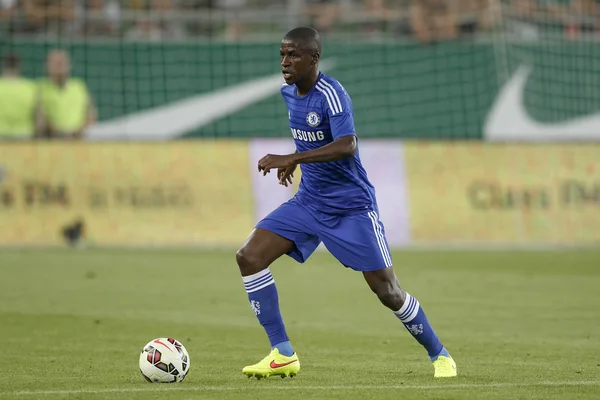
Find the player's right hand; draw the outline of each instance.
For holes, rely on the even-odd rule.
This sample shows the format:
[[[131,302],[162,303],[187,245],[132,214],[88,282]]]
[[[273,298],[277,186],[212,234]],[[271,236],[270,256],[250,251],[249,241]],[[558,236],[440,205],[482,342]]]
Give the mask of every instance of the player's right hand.
[[[296,165],[292,165],[285,168],[278,168],[277,175],[279,180],[279,184],[288,187],[289,184],[292,184],[292,180],[293,174],[297,166]]]

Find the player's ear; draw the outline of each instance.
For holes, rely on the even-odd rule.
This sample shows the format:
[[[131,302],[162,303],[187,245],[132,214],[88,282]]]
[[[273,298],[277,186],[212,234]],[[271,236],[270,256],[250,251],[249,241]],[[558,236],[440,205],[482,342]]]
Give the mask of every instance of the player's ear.
[[[320,54],[319,52],[315,52],[313,55],[312,59],[312,63],[313,65],[317,64],[320,58]]]

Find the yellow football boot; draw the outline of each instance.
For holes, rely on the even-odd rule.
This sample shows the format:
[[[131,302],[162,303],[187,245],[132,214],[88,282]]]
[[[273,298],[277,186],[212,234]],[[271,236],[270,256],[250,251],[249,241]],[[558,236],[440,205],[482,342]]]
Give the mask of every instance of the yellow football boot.
[[[442,378],[457,377],[457,369],[456,364],[452,357],[443,356],[439,356],[433,363],[434,371],[434,378]]]
[[[269,355],[256,364],[244,367],[242,372],[249,377],[256,377],[257,379],[266,378],[274,375],[284,377],[293,377],[300,371],[300,365],[298,357],[296,353],[289,357],[281,354],[277,348],[274,348]]]

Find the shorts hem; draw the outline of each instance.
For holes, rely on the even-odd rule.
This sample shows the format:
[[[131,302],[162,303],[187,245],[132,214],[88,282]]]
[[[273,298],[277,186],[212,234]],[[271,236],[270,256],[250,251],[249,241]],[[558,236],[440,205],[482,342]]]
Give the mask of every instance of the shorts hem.
[[[347,265],[342,263],[343,266],[347,268],[357,272],[373,272],[386,269],[390,267],[391,266],[387,266],[375,268],[371,268],[355,267]]]

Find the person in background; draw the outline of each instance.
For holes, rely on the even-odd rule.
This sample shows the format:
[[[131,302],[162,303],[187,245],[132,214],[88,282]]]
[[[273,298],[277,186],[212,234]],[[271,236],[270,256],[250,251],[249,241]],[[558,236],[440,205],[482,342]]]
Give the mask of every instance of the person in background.
[[[228,40],[238,40],[242,38],[245,31],[245,27],[242,21],[239,20],[238,13],[246,6],[247,0],[218,0],[213,2],[217,7],[223,10],[227,10],[233,12],[235,16],[231,18],[228,18],[226,25],[225,35]]]
[[[416,38],[420,43],[425,44],[455,40],[458,36],[458,2],[454,0],[413,0],[410,6],[410,16],[412,29]]]
[[[341,14],[341,6],[338,0],[305,0],[305,14],[311,19],[311,23],[321,34],[325,34],[331,31]]]
[[[72,32],[75,20],[75,0],[23,0],[23,8],[25,19],[25,28],[28,33],[38,33],[43,35]]]
[[[96,111],[93,100],[84,81],[78,78],[71,77],[71,66],[68,54],[63,50],[52,50],[47,57],[47,69],[48,77],[40,82],[41,107],[43,118],[42,128],[44,136],[51,138],[78,139],[82,138],[87,128],[96,121]]]
[[[498,0],[460,0],[458,3],[458,11],[460,16],[458,21],[460,34],[463,35],[490,31],[496,21],[496,15],[499,9]]]
[[[148,8],[149,14],[141,15],[136,18],[135,23],[132,28],[128,30],[125,37],[129,40],[156,41],[160,41],[166,39],[179,39],[184,37],[185,33],[181,23],[177,21],[172,17],[172,13],[177,12],[177,3],[173,0],[152,0],[148,2]]]
[[[0,35],[7,34],[12,31],[13,31],[15,23],[17,12],[17,0],[0,0]]]
[[[7,54],[3,61],[2,75],[0,78],[0,139],[21,140],[30,139],[34,138],[36,131],[36,118],[39,114],[39,104],[36,86],[31,80],[21,77],[20,70],[20,60],[16,54]]]
[[[111,36],[119,33],[121,17],[121,6],[118,0],[84,0],[78,4],[77,10],[78,16],[78,31],[86,35],[107,35]]]
[[[176,18],[173,18],[172,13],[176,12],[178,8],[178,2],[175,0],[152,0],[150,3],[150,11],[158,14],[162,16],[157,22],[160,29],[162,37],[167,39],[184,38],[185,33],[182,27],[181,21]]]
[[[386,0],[363,0],[363,12],[365,16],[371,16],[376,18],[376,21],[371,22],[367,22],[363,27],[366,34],[375,33],[380,33],[382,26],[388,23],[386,16],[391,10],[387,7]]]

